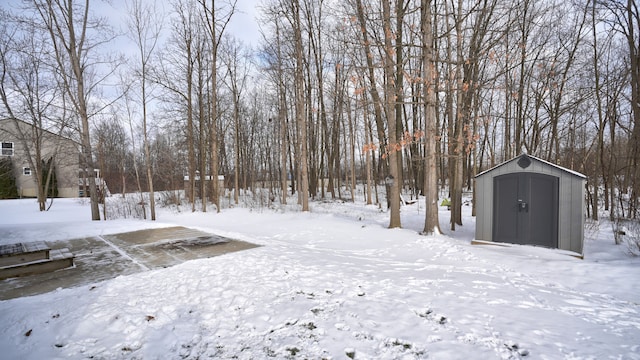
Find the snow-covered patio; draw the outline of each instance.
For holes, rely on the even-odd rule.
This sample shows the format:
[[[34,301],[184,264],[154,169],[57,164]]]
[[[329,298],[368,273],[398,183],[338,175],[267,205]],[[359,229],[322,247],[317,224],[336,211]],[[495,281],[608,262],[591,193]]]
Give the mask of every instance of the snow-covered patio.
[[[148,270],[170,267],[186,261],[211,257],[256,247],[256,245],[219,236],[194,229],[176,226],[140,230],[116,234],[98,235],[76,239],[55,241],[51,243],[54,249],[67,249],[75,255],[74,267],[59,271],[19,277],[0,282],[0,300],[45,293],[60,288],[68,288],[91,284],[100,281]]]
[[[343,202],[313,202],[311,214],[282,209],[225,209],[221,214],[159,211],[158,222],[127,220],[89,222],[89,208],[77,200],[57,200],[50,212],[39,213],[34,200],[0,201],[0,237],[3,244],[47,237],[51,242],[162,227],[183,226],[264,246],[211,258],[194,260],[163,269],[150,270],[35,296],[0,301],[0,345],[6,358],[37,359],[47,358],[154,359],[177,358],[257,358],[412,359],[524,358],[547,359],[640,359],[640,322],[639,259],[627,255],[624,247],[613,245],[610,225],[586,230],[584,261],[558,251],[526,246],[501,247],[472,245],[474,220],[465,206],[464,226],[454,233],[428,237],[419,235],[424,219],[421,202],[402,208],[403,229],[387,229],[388,214],[373,206]],[[444,208],[440,214],[442,228],[446,228],[448,213]]]

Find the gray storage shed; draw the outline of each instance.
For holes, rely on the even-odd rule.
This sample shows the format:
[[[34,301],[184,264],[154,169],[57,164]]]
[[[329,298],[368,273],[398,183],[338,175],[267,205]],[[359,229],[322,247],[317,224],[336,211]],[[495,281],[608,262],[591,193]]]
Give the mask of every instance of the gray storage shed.
[[[476,176],[476,240],[505,243],[537,245],[552,248],[557,248],[583,254],[585,184],[586,178],[583,174],[564,168],[530,155],[523,154],[481,173]]]

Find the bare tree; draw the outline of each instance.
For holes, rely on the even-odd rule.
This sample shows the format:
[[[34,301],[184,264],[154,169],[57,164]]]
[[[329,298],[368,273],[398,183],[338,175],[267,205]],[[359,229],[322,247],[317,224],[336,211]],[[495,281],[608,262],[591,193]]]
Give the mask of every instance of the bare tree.
[[[295,76],[294,80],[295,94],[295,113],[298,133],[296,155],[300,168],[299,194],[298,198],[303,211],[309,211],[309,193],[307,145],[307,124],[304,111],[305,107],[304,97],[303,60],[303,55],[302,32],[300,16],[300,4],[299,0],[291,0],[290,6],[294,37],[295,59]]]
[[[433,45],[432,6],[431,0],[421,0],[421,22],[423,57],[423,79],[424,85],[423,89],[425,124],[425,148],[424,171],[425,221],[423,233],[428,235],[440,232],[438,213],[438,195],[436,146],[437,130],[435,106],[436,97],[435,94],[437,86],[435,82],[436,78],[435,70]]]
[[[194,126],[193,122],[194,114],[193,94],[194,80],[195,54],[197,31],[196,8],[188,0],[178,1],[174,5],[174,11],[177,16],[172,27],[172,40],[168,43],[169,45],[163,52],[160,63],[160,68],[157,72],[155,81],[162,86],[166,94],[166,102],[174,101],[172,111],[177,112],[175,116],[185,122],[179,126],[184,129],[185,144],[187,148],[187,168],[188,185],[186,191],[187,200],[191,202],[191,211],[196,212],[196,163]]]
[[[236,9],[237,0],[230,0],[223,9],[216,8],[216,0],[211,0],[210,6],[203,0],[198,0],[201,4],[203,8],[206,21],[207,30],[210,37],[211,45],[210,49],[211,53],[210,96],[210,150],[211,154],[210,163],[210,170],[212,178],[212,198],[218,212],[220,212],[220,208],[218,182],[218,171],[219,167],[218,160],[218,130],[217,126],[218,108],[218,102],[217,65],[218,51],[221,40],[227,26]],[[203,206],[203,212],[207,209]],[[203,193],[203,199],[205,198]]]
[[[65,129],[64,111],[58,111],[62,89],[55,77],[55,70],[46,61],[46,39],[36,26],[21,26],[28,24],[0,9],[0,20],[3,24],[0,29],[0,97],[6,116],[13,124],[12,136],[21,142],[37,189],[37,196],[40,212],[48,209],[47,200],[50,195],[50,183],[55,175],[55,166],[60,144],[52,144],[51,132],[60,136]],[[50,158],[51,166],[46,167],[45,162]],[[11,24],[13,30],[8,30]]]
[[[93,114],[89,108],[89,98],[91,93],[95,91],[99,83],[95,78],[99,61],[90,58],[99,46],[108,42],[110,33],[102,19],[92,19],[89,14],[89,0],[83,2],[71,0],[32,0],[24,2],[35,10],[42,25],[49,35],[59,75],[63,84],[63,88],[80,122],[80,133],[83,162],[88,176],[92,220],[100,220],[98,192],[94,170],[95,167],[90,132],[90,119]]]
[[[126,185],[127,179],[126,166],[128,161],[131,157],[130,149],[125,145],[129,143],[126,133],[126,130],[120,121],[119,114],[114,114],[100,121],[95,128],[94,137],[98,142],[98,161],[100,165],[102,179],[109,185],[109,190],[113,192],[120,192],[124,198],[126,191]]]
[[[640,8],[635,0],[621,1],[607,0],[603,1],[614,17],[613,25],[615,30],[624,36],[628,50],[628,63],[630,95],[631,121],[631,153],[629,161],[631,185],[632,191],[628,213],[628,217],[636,218],[638,215],[638,202],[640,198],[640,151],[640,42],[639,38],[640,34]]]
[[[135,117],[135,107],[128,91],[123,91],[124,95],[123,99],[124,101],[124,107],[126,114],[125,119],[128,124],[129,128],[129,133],[131,141],[131,148],[133,153],[132,160],[133,170],[135,175],[135,179],[138,193],[140,198],[140,204],[142,204],[143,218],[146,219],[146,207],[144,207],[144,198],[142,192],[142,185],[139,166],[136,154],[137,148],[136,133],[134,129]]]
[[[140,80],[140,100],[142,108],[142,121],[143,143],[147,179],[147,183],[149,191],[149,201],[151,220],[156,221],[155,200],[153,181],[153,171],[150,150],[150,144],[148,132],[148,105],[149,101],[148,86],[148,82],[150,61],[159,39],[162,28],[162,19],[160,13],[157,12],[155,6],[151,4],[143,5],[140,0],[133,0],[127,5],[129,16],[128,21],[129,35],[137,46],[139,61],[137,74]]]
[[[390,215],[389,228],[401,227],[400,208],[400,189],[402,185],[399,181],[401,180],[400,174],[401,170],[398,158],[401,148],[397,137],[396,124],[397,119],[396,114],[397,109],[396,104],[397,93],[396,90],[395,67],[396,65],[393,56],[395,52],[395,45],[392,40],[394,36],[391,24],[392,20],[391,13],[390,0],[382,0],[382,16],[384,39],[383,51],[384,49],[383,61],[385,80],[385,89],[384,93],[385,101],[385,112],[388,130],[388,143],[387,155],[389,162],[389,174],[387,178],[389,192]]]
[[[241,42],[232,38],[228,37],[224,43],[225,47],[223,49],[222,58],[223,62],[226,66],[227,73],[225,78],[227,86],[231,92],[233,107],[234,141],[234,200],[235,204],[239,204],[239,192],[240,188],[239,183],[241,163],[241,121],[240,117],[241,107],[241,98],[245,87],[249,69],[247,65],[248,61],[248,56],[243,51],[243,46]]]
[[[277,66],[276,76],[278,100],[277,109],[279,122],[280,138],[280,173],[281,195],[281,204],[286,204],[288,184],[287,177],[287,147],[288,149],[287,138],[288,131],[287,124],[287,114],[286,107],[287,99],[283,70],[284,62],[281,48],[280,31],[280,24],[279,19],[275,18],[276,34],[276,68]]]

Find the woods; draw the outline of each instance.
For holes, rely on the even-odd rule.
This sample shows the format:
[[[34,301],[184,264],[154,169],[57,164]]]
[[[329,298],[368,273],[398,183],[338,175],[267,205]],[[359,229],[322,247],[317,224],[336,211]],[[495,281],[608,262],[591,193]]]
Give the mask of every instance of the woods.
[[[232,0],[176,0],[159,9],[142,0],[128,1],[122,34],[117,34],[115,19],[101,16],[97,3],[68,0],[13,1],[0,9],[0,99],[0,117],[29,123],[76,140],[81,149],[84,169],[100,169],[113,193],[149,201],[150,219],[155,220],[155,191],[185,190],[176,200],[191,203],[191,211],[221,211],[221,196],[236,204],[240,195],[255,197],[261,204],[286,204],[287,195],[297,195],[300,211],[310,211],[309,200],[328,198],[354,201],[356,192],[365,189],[367,202],[389,210],[389,227],[401,227],[401,202],[421,197],[426,209],[424,234],[439,233],[438,204],[443,198],[451,199],[451,230],[462,224],[463,193],[473,193],[475,175],[524,152],[587,175],[587,215],[596,221],[600,216],[638,218],[640,191],[640,9],[632,0],[593,0],[588,2],[471,0],[263,0],[257,9],[261,36],[254,44],[243,44],[228,27],[243,4]],[[99,220],[96,181],[89,180],[93,220]],[[39,173],[42,162],[34,142],[34,170]],[[112,55],[123,38],[128,45],[118,57]]]

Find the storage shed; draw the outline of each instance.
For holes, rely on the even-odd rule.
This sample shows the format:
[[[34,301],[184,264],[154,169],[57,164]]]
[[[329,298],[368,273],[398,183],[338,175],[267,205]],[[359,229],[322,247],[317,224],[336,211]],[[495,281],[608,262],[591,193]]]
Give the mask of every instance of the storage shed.
[[[583,254],[584,221],[584,195],[586,178],[583,174],[564,168],[530,155],[523,154],[481,173],[476,176],[476,240],[505,243],[537,245],[552,248],[557,248]]]

